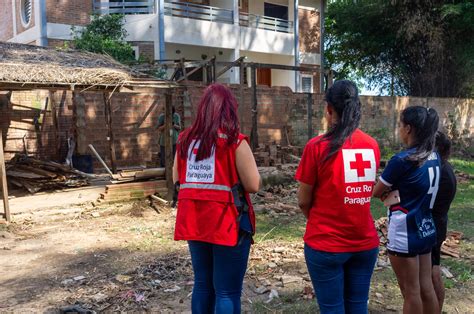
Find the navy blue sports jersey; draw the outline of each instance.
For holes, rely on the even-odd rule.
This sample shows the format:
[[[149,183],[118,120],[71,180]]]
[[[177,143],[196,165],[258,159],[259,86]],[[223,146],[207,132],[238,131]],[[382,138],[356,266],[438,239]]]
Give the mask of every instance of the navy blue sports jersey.
[[[431,211],[435,201],[439,186],[441,164],[441,160],[437,152],[433,152],[426,161],[423,165],[419,166],[405,158],[416,151],[412,148],[401,152],[391,158],[379,179],[393,190],[398,190],[400,195],[400,204],[394,205],[389,208],[388,214],[389,218],[388,243],[387,248],[392,251],[411,254],[421,254],[428,253],[436,242],[436,231]]]

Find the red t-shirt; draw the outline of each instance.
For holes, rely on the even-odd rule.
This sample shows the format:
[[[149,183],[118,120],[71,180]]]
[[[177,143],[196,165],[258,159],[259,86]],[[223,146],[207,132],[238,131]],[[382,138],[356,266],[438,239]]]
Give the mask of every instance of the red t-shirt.
[[[372,137],[357,129],[345,142],[340,150],[328,160],[323,162],[329,142],[325,140],[320,142],[321,136],[315,137],[307,143],[295,177],[300,182],[314,186],[312,207],[309,213],[304,240],[307,245],[314,249],[329,252],[356,252],[375,248],[380,244],[370,211],[370,201],[378,167],[380,162],[380,151],[377,143]]]

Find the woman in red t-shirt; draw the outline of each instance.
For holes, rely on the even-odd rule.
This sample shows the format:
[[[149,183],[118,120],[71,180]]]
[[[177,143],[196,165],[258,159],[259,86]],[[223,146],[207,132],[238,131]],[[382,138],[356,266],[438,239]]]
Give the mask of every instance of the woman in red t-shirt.
[[[307,219],[306,231],[304,236],[305,246],[305,257],[309,273],[312,280],[321,313],[368,313],[367,305],[370,281],[378,254],[379,241],[370,211],[370,200],[380,159],[380,154],[377,142],[371,137],[358,129],[361,113],[361,106],[356,85],[352,81],[342,80],[336,81],[326,94],[326,118],[330,129],[325,134],[314,138],[307,143],[295,177],[299,182],[298,199],[300,208]]]
[[[255,217],[248,193],[258,192],[260,182],[260,178],[254,158],[245,135],[239,133],[239,123],[237,113],[237,101],[228,88],[218,84],[213,84],[206,89],[201,99],[195,120],[190,128],[184,131],[178,139],[173,171],[173,180],[180,183],[175,231],[175,240],[187,240],[191,256],[194,274],[194,285],[192,297],[192,313],[240,313],[240,299],[243,281],[247,265],[252,235],[255,231]]]

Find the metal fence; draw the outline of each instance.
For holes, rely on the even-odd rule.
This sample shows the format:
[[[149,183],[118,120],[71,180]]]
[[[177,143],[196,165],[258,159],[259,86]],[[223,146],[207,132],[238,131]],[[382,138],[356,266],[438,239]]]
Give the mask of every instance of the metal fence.
[[[241,12],[240,15],[240,25],[243,26],[263,29],[278,32],[289,33],[293,33],[293,22],[287,20],[265,16],[256,15],[254,14]]]
[[[214,21],[226,23],[233,24],[233,11],[216,7],[209,6],[190,3],[184,2],[175,2],[169,1],[165,3],[165,15],[172,16],[197,19],[201,20]]]
[[[99,0],[94,0],[93,7],[94,13],[99,14],[151,14],[155,13],[155,0],[130,1],[116,1],[102,2]]]

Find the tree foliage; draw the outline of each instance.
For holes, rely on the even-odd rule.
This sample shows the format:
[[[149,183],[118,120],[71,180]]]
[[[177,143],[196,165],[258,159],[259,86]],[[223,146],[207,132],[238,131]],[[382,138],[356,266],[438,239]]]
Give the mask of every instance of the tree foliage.
[[[76,49],[109,55],[120,62],[131,62],[135,60],[133,48],[129,43],[125,42],[126,32],[124,28],[124,15],[110,14],[112,15],[94,15],[90,24],[82,29],[73,29],[73,44]]]
[[[474,5],[471,0],[454,0],[450,1],[430,0],[417,1],[409,0],[336,0],[329,3],[326,18],[326,32],[325,49],[326,66],[335,69],[337,73],[336,78],[354,76],[367,79],[369,86],[378,86],[395,94],[405,94],[415,96],[436,96],[440,97],[463,96],[472,96],[474,92],[473,80],[474,66]]]

